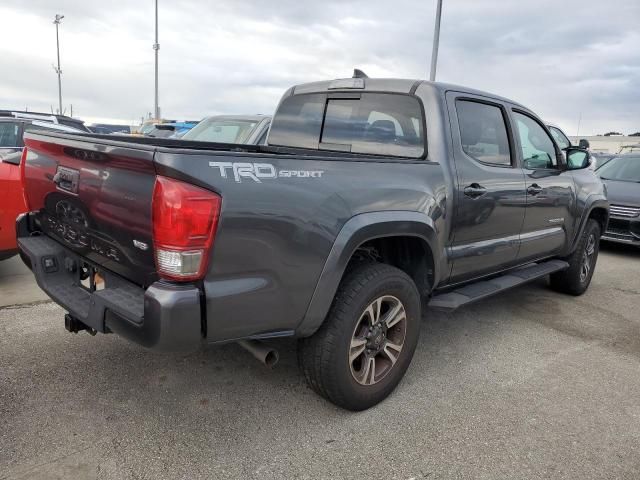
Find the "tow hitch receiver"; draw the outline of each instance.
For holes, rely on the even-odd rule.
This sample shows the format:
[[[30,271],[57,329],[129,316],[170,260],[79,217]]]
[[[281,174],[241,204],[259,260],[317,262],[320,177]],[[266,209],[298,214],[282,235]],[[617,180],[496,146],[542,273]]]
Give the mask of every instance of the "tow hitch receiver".
[[[88,326],[76,318],[69,314],[65,314],[65,329],[72,333],[77,333],[81,331],[86,330],[90,335],[95,336],[97,332],[96,330]]]

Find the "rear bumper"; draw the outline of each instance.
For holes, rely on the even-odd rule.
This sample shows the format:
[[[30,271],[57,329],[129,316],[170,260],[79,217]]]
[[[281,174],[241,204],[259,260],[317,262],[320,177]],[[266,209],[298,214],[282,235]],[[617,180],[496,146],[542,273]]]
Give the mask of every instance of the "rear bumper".
[[[24,215],[18,218],[17,226],[20,254],[24,262],[32,271],[40,288],[78,320],[98,332],[115,333],[145,347],[163,351],[193,351],[202,343],[202,327],[199,289],[192,285],[177,285],[157,281],[146,290],[104,269],[98,269],[104,281],[104,288],[91,291],[81,285],[80,270],[82,266],[92,267],[89,262],[49,237],[42,235],[35,236],[29,232],[28,216]]]

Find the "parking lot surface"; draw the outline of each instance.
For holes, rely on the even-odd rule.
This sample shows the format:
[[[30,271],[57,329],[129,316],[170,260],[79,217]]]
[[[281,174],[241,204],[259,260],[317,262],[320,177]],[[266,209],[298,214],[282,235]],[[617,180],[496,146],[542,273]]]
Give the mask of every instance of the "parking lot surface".
[[[421,339],[409,372],[395,393],[379,406],[359,414],[342,411],[312,393],[297,370],[294,343],[281,341],[281,362],[269,372],[236,345],[210,348],[187,356],[151,353],[115,336],[70,335],[63,328],[63,310],[51,303],[0,308],[0,479],[104,479],[225,478],[288,479],[345,478],[356,479],[511,478],[640,479],[640,251],[608,246],[601,254],[593,284],[585,296],[575,298],[553,293],[541,282],[519,288],[448,315],[432,312],[425,313]]]
[[[49,300],[49,297],[38,287],[30,270],[26,267],[17,255],[8,260],[0,261],[0,307],[19,304],[34,303]]]

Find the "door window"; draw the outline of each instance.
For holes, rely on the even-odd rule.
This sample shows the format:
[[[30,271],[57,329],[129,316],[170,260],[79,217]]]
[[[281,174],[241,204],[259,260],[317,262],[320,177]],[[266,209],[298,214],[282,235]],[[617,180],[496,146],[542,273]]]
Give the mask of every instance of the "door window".
[[[456,105],[462,148],[467,155],[483,163],[501,166],[510,166],[512,163],[507,131],[504,117],[500,107],[472,101],[458,100]]]
[[[531,170],[542,169],[553,169],[558,167],[555,147],[553,141],[540,124],[528,116],[514,111],[514,115],[520,140],[524,167]]]
[[[14,122],[0,122],[0,147],[19,147],[19,124]]]
[[[566,137],[562,131],[555,127],[549,127],[550,132],[561,149],[565,149],[566,148],[571,147],[571,143],[567,137]]]

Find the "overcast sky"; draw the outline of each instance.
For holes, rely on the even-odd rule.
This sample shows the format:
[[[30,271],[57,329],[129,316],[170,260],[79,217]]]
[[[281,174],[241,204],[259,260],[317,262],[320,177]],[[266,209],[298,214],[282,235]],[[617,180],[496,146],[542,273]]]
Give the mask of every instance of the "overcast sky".
[[[164,117],[192,120],[218,113],[272,113],[281,94],[292,84],[350,76],[355,66],[374,77],[428,78],[436,0],[160,0],[160,103]],[[562,125],[570,136],[576,134],[581,115],[580,133],[585,135],[617,130],[627,134],[640,130],[640,0],[444,0],[438,80],[474,87],[502,95],[527,105],[548,121]],[[74,115],[89,121],[104,120],[134,122],[153,109],[153,0],[2,0],[0,7],[2,22],[0,48],[0,107],[50,111],[57,103],[57,79],[51,64],[55,61],[55,28],[51,21],[57,12],[65,15],[60,32],[64,106],[73,105]]]

